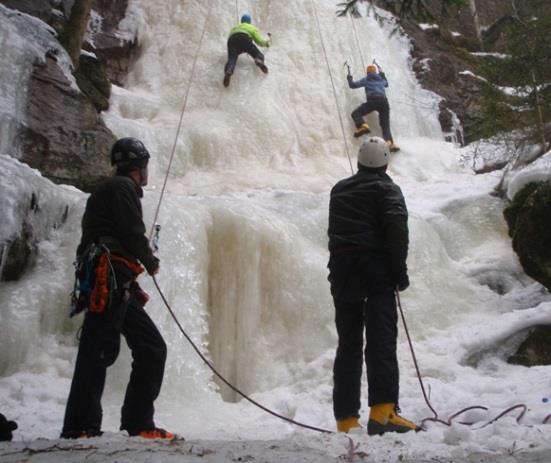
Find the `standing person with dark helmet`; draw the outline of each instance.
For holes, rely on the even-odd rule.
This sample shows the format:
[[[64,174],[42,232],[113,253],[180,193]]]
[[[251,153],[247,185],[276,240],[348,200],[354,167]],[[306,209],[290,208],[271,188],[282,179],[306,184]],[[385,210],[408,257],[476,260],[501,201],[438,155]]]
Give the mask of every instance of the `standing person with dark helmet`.
[[[227,43],[227,48],[228,58],[224,70],[225,74],[223,82],[224,86],[228,87],[237,62],[238,56],[243,53],[247,53],[253,58],[255,63],[264,73],[268,73],[268,69],[264,62],[264,55],[254,43],[262,47],[269,47],[271,44],[271,34],[268,33],[268,39],[264,38],[257,28],[251,24],[251,16],[248,14],[243,14],[241,18],[240,23],[232,28]]]
[[[333,188],[330,195],[328,235],[330,256],[329,264],[331,291],[334,300],[338,345],[334,366],[333,406],[338,431],[345,432],[360,427],[359,419],[363,354],[363,337],[365,329],[365,360],[368,384],[368,401],[371,408],[367,431],[369,435],[418,430],[416,424],[398,415],[399,377],[397,354],[397,312],[395,291],[404,291],[409,285],[406,261],[408,250],[408,214],[404,198],[400,189],[386,173],[390,154],[388,146],[380,137],[371,137],[361,145],[358,156],[358,173],[338,182]]]
[[[359,137],[370,132],[369,126],[364,120],[364,116],[374,111],[378,112],[380,126],[382,131],[382,135],[392,153],[400,149],[394,142],[390,127],[390,108],[385,90],[388,86],[388,82],[383,71],[377,72],[376,64],[369,64],[366,69],[366,76],[357,81],[354,81],[349,69],[347,77],[348,84],[351,89],[361,88],[365,88],[366,102],[359,106],[350,114],[357,129],[354,133],[354,137]]]
[[[159,439],[172,439],[175,435],[155,426],[154,420],[154,402],[160,392],[167,352],[166,344],[155,325],[143,308],[149,296],[139,288],[136,278],[145,269],[152,276],[159,271],[159,260],[152,254],[142,216],[143,187],[147,185],[149,153],[142,142],[134,138],[121,138],[112,146],[111,162],[116,168],[116,174],[102,182],[88,199],[82,221],[82,238],[77,250],[77,263],[81,262],[85,270],[79,271],[80,294],[71,314],[86,310],[83,323],[75,369],[67,404],[61,438],[93,437],[101,435],[102,411],[101,400],[106,378],[106,369],[115,362],[120,350],[120,334],[124,336],[132,355],[132,369],[121,412],[121,430],[125,430],[132,436]]]

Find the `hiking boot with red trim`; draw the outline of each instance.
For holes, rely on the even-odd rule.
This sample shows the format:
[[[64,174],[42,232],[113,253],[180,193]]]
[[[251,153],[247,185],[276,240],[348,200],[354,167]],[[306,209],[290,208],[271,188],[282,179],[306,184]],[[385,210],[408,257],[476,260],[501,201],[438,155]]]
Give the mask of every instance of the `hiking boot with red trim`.
[[[144,438],[145,439],[160,439],[171,440],[175,439],[176,435],[161,428],[155,428],[153,429],[145,430],[129,433],[133,437],[135,436]]]

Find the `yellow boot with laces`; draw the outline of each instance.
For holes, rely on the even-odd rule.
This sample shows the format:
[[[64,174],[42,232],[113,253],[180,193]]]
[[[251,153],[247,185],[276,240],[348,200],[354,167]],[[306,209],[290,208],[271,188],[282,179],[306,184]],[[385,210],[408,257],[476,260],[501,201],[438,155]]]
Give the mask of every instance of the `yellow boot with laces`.
[[[421,428],[414,423],[402,417],[398,414],[394,403],[375,404],[371,408],[368,426],[368,435],[381,435],[387,432],[393,432],[404,433],[410,431],[419,431]]]
[[[347,417],[349,418],[342,419],[338,419],[336,423],[337,423],[337,431],[340,432],[348,433],[350,431],[355,428],[361,428],[361,426],[357,417]]]

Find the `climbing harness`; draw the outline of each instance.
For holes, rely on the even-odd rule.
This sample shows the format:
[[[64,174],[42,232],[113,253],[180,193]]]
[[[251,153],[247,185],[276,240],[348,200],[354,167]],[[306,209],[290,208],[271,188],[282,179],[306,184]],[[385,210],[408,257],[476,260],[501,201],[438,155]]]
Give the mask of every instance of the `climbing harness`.
[[[231,389],[245,399],[254,405],[268,413],[289,423],[308,429],[327,434],[332,434],[333,431],[305,424],[284,416],[270,409],[251,398],[229,382],[225,377],[221,375],[207,358],[203,354],[183,328],[167,300],[158,283],[154,275],[153,274],[152,278],[157,290],[161,297],[166,307],[180,331],[201,359],[219,379]]]
[[[113,265],[113,261],[121,263],[132,272],[134,278],[143,272],[144,268],[139,264],[116,254],[112,254],[106,245],[93,243],[75,260],[75,281],[73,290],[71,294],[71,304],[70,317],[86,310],[92,313],[100,314],[105,312],[110,306],[113,291],[119,289]]]
[[[339,107],[337,94],[334,81],[329,62],[322,34],[318,16],[312,0],[310,0],[310,4],[316,21],[318,33],[320,40],[326,63],[331,83],[335,101],[337,111],[344,143],[347,156],[352,174],[354,174],[354,169],[352,163],[349,149],[344,127],[344,125],[340,109]]]

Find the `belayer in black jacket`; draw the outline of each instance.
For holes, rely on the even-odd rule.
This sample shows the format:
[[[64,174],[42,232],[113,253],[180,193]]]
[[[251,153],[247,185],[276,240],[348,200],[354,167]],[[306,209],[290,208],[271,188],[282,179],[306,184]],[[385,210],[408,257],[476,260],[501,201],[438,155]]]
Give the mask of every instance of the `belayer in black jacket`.
[[[397,340],[397,314],[395,291],[404,291],[409,285],[406,262],[408,250],[408,214],[404,198],[400,189],[386,173],[390,152],[384,140],[378,137],[371,137],[361,145],[358,156],[358,173],[338,182],[333,188],[330,196],[328,233],[330,257],[329,264],[331,291],[334,300],[338,345],[334,366],[333,406],[338,431],[345,432],[360,426],[359,417],[361,389],[363,337],[365,328],[365,359],[368,382],[368,401],[371,408],[367,431],[371,435],[392,431],[401,432],[418,429],[416,425],[398,415],[399,375],[396,350]]]
[[[61,438],[93,437],[101,435],[102,411],[101,400],[106,378],[106,369],[114,363],[119,353],[121,333],[125,338],[132,355],[132,369],[121,412],[121,430],[125,430],[132,436],[171,439],[175,435],[155,426],[154,420],[154,402],[160,392],[167,352],[166,344],[155,325],[143,308],[148,297],[140,288],[135,280],[144,267],[151,276],[159,271],[159,260],[152,254],[142,216],[141,199],[143,195],[142,187],[147,185],[149,153],[141,141],[134,138],[122,138],[115,143],[111,151],[111,162],[116,168],[116,174],[99,185],[88,199],[82,221],[82,238],[77,250],[77,260],[91,263],[88,272],[80,273],[81,307],[76,311],[86,309],[74,374],[67,403]]]

